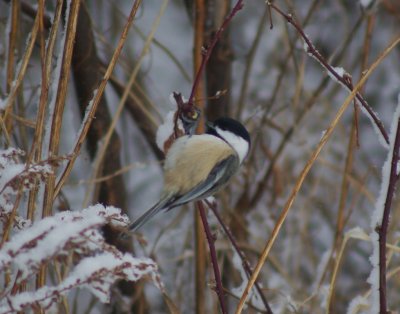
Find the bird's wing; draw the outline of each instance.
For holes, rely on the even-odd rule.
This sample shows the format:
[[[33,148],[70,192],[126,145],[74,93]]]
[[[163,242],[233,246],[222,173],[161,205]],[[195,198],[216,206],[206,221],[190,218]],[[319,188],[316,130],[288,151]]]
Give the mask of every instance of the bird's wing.
[[[168,209],[193,201],[208,197],[214,193],[219,189],[225,185],[236,171],[237,171],[239,166],[238,162],[237,157],[231,155],[225,159],[221,160],[211,171],[207,178],[201,183],[188,192],[181,196],[177,196],[174,201],[169,204]]]

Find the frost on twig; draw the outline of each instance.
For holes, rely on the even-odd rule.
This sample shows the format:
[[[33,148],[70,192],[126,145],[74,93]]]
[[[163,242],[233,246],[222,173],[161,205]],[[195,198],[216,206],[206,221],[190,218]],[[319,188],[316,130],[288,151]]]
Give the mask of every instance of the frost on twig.
[[[44,160],[36,163],[26,164],[19,161],[25,154],[22,150],[14,148],[9,148],[4,150],[0,150],[0,220],[6,221],[13,208],[14,204],[13,200],[18,193],[27,191],[31,189],[37,181],[43,182],[48,175],[52,174],[54,165],[55,167],[62,158],[56,158]],[[16,217],[15,222],[20,229],[29,222],[20,217]]]
[[[21,311],[28,307],[38,306],[43,309],[48,309],[62,296],[66,294],[74,288],[79,287],[87,288],[103,303],[109,302],[111,285],[118,279],[123,279],[135,281],[149,274],[158,283],[157,266],[151,259],[145,258],[135,258],[128,254],[116,254],[105,252],[92,257],[88,257],[82,260],[74,269],[67,278],[58,285],[53,287],[45,286],[33,292],[23,292],[19,294],[5,297],[0,303],[0,313],[14,313],[17,311]]]
[[[119,252],[114,246],[106,243],[99,229],[103,225],[110,224],[116,227],[126,227],[129,223],[128,216],[122,215],[120,209],[113,207],[106,207],[99,204],[80,211],[66,211],[41,220],[26,229],[15,234],[0,250],[0,272],[11,271],[15,279],[15,285],[19,285],[38,272],[40,266],[55,260],[61,261],[72,252],[76,264],[62,282],[52,287],[46,286],[34,291],[24,292],[14,295],[7,293],[0,298],[0,313],[9,313],[22,310],[28,307],[39,306],[44,309],[48,308],[75,287],[89,289],[101,302],[109,302],[110,287],[116,280],[123,279],[131,281],[135,281],[149,274],[160,290],[162,288],[157,271],[157,264],[148,258],[134,258],[131,254]],[[5,291],[9,291],[12,287],[8,287]]]
[[[277,6],[272,2],[268,0],[267,4],[287,20],[296,30],[304,41],[303,48],[307,54],[319,62],[319,63],[327,72],[330,78],[343,86],[349,91],[353,91],[353,86],[351,80],[351,75],[344,71],[344,69],[340,67],[334,67],[330,65],[316,48],[303,29],[295,20],[292,14],[286,14]],[[378,138],[381,143],[386,149],[389,141],[388,135],[381,121],[375,112],[358,91],[355,98],[361,105],[363,111],[371,121],[373,126],[377,133]]]
[[[128,217],[122,214],[120,209],[111,206],[107,207],[99,204],[79,211],[65,211],[38,221],[32,225],[21,217],[15,219],[19,224],[21,231],[14,233],[6,243],[0,248],[0,273],[8,273],[12,279],[0,295],[0,313],[13,313],[32,307],[47,309],[57,302],[61,296],[65,295],[71,290],[78,287],[88,289],[102,302],[109,301],[111,285],[117,280],[121,279],[135,281],[146,275],[150,275],[159,287],[162,288],[157,273],[157,265],[150,259],[139,259],[121,252],[106,242],[99,229],[107,223],[117,228],[126,227],[129,223]],[[0,151],[0,218],[7,222],[15,205],[15,199],[21,193],[29,190],[37,183],[43,182],[47,176],[53,173],[53,169],[61,159],[50,159],[34,163],[26,163],[19,162],[24,155],[23,151],[13,148]],[[50,263],[67,261],[68,257],[72,257],[73,263],[71,270],[64,280],[53,286],[44,286],[36,290],[18,292],[21,285],[29,282],[39,271],[42,266]]]
[[[375,205],[375,209],[371,218],[371,225],[372,231],[370,236],[373,246],[373,251],[370,257],[372,268],[368,281],[371,285],[371,296],[370,307],[371,313],[386,312],[386,239],[389,221],[390,211],[393,197],[395,192],[395,188],[399,178],[398,169],[400,142],[400,94],[396,110],[393,116],[389,137],[389,149],[386,160],[382,169],[382,179],[380,192]]]

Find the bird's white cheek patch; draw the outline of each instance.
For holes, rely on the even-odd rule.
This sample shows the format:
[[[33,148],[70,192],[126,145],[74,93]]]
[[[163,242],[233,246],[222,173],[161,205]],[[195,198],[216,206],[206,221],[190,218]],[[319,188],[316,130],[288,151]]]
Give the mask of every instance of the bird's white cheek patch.
[[[217,129],[217,133],[237,152],[239,159],[240,163],[242,163],[246,156],[247,156],[249,148],[249,144],[246,140],[241,137],[236,135],[231,132],[222,130],[219,128],[215,128]]]

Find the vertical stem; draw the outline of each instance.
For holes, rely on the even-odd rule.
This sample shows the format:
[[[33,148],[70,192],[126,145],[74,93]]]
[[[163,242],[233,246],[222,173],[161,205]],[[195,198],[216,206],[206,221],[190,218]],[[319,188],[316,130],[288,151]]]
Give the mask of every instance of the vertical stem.
[[[284,222],[293,203],[301,187],[313,164],[335,128],[347,107],[356,96],[359,90],[371,74],[383,60],[396,46],[400,42],[400,38],[396,38],[382,53],[374,63],[372,63],[369,69],[357,84],[341,106],[332,122],[326,130],[318,145],[307,162],[307,163],[298,177],[294,187],[288,198],[273,230],[271,235],[264,248],[252,275],[249,280],[240,300],[235,313],[237,314],[241,314],[249,293],[255,282],[260,272]]]
[[[386,248],[387,234],[389,223],[389,219],[392,202],[396,187],[396,184],[399,178],[397,171],[399,159],[400,139],[400,118],[397,125],[396,135],[394,145],[390,171],[389,184],[386,197],[381,225],[377,227],[377,231],[379,236],[379,289],[380,311],[381,314],[387,314],[388,312],[387,308],[386,281],[387,270],[386,261]]]
[[[204,55],[202,53],[203,57],[196,73],[190,96],[187,103],[192,103],[194,97],[197,89],[198,85],[202,79],[203,71],[209,59],[213,49],[218,41],[222,33],[230,22],[237,12],[243,8],[243,0],[238,0],[228,16],[225,19],[221,26],[216,33],[213,39],[209,45],[209,47],[205,47]],[[204,2],[204,0],[196,0],[196,4]],[[199,52],[203,52],[201,48],[204,46],[201,46]]]
[[[70,11],[68,18],[64,50],[63,52],[61,69],[60,73],[53,119],[51,127],[51,131],[49,147],[49,157],[55,157],[58,153],[60,138],[62,121],[67,92],[72,55],[76,30],[77,21],[80,3],[80,0],[71,0]],[[55,187],[56,176],[54,175],[50,175],[46,183],[42,216],[45,217],[52,215],[53,198]],[[46,266],[42,266],[37,278],[37,287],[41,287],[45,284],[46,272]]]
[[[19,31],[19,22],[20,0],[13,0],[11,4],[11,18],[9,38],[8,44],[7,63],[7,70],[6,75],[7,77],[6,92],[10,93],[13,80],[14,80],[15,60],[15,53],[17,50],[17,42]],[[4,122],[9,133],[10,133],[12,125],[12,121],[9,116],[12,111],[12,104],[6,110],[4,116]]]
[[[68,18],[64,50],[63,52],[61,69],[60,73],[52,124],[51,125],[51,131],[49,147],[49,157],[55,157],[58,153],[60,140],[62,121],[65,103],[67,95],[67,90],[71,65],[72,55],[76,31],[77,22],[80,3],[80,0],[72,0],[70,6],[70,12]],[[53,199],[56,175],[52,175],[48,178],[45,190],[44,204],[42,216],[45,217],[51,215],[52,211]]]
[[[44,0],[40,0],[38,6],[38,14],[40,14],[39,26],[40,40],[40,50],[42,63],[41,66],[41,73],[42,77],[40,97],[39,102],[34,135],[31,150],[27,162],[28,164],[32,161],[38,161],[42,158],[43,138],[43,133],[45,122],[45,115],[47,106],[50,83],[49,79],[51,70],[54,49],[61,16],[63,0],[58,0],[54,15],[53,23],[50,32],[46,51],[44,36]],[[37,194],[39,190],[39,186],[35,185],[29,194],[28,204],[27,219],[33,220],[36,203]]]
[[[72,170],[73,167],[76,160],[79,155],[81,148],[85,140],[93,120],[103,94],[120,55],[129,31],[141,3],[141,0],[136,0],[133,4],[129,15],[126,22],[115,50],[96,93],[93,98],[91,108],[87,111],[83,120],[82,127],[74,147],[72,155],[58,181],[55,189],[54,196],[55,198],[57,196]]]
[[[204,206],[202,201],[197,202],[198,208],[205,232],[210,250],[211,260],[213,267],[215,277],[216,287],[216,292],[218,296],[222,313],[227,314],[227,312],[224,300],[224,293],[222,285],[222,281],[219,269],[218,263],[217,256],[214,244],[214,238],[210,230],[207,220]]]
[[[201,211],[197,209],[194,213],[195,237],[195,287],[196,313],[201,314],[206,312],[205,306],[206,268],[206,254],[204,234],[201,225],[202,225],[199,213]],[[202,49],[204,41],[205,10],[205,0],[196,0],[195,4],[194,39],[193,62],[194,66],[193,71],[194,75],[200,71],[202,60]],[[198,77],[197,87],[194,96],[197,99],[202,99],[204,94],[204,77]],[[203,124],[200,120],[198,133],[202,133]],[[203,101],[197,104],[200,110],[205,106]]]
[[[235,250],[240,257],[242,261],[242,265],[248,277],[251,277],[252,273],[251,267],[245,255],[241,250],[238,245],[238,244],[235,239],[235,238],[230,230],[226,225],[219,214],[217,208],[211,203],[206,200],[205,201],[208,206],[213,212],[224,231],[227,236],[229,239]],[[255,285],[255,286],[260,297],[266,309],[266,313],[271,314],[273,313],[269,305],[267,300],[264,295],[260,285],[259,285],[257,281],[256,280]]]
[[[195,229],[195,297],[196,303],[195,305],[197,314],[206,313],[205,306],[205,302],[206,272],[206,254],[205,245],[204,234],[201,227],[201,221],[199,211],[196,210],[194,219]]]
[[[13,103],[21,86],[26,73],[35,43],[39,27],[39,16],[37,13],[35,18],[30,35],[29,40],[27,43],[25,51],[19,66],[18,73],[12,81],[11,85],[7,87],[9,91],[8,95],[5,101],[4,110],[4,114],[0,115],[0,122],[1,124],[3,119],[7,124],[7,117],[12,111]],[[6,123],[2,127],[6,138],[9,143],[9,133],[7,130]],[[8,72],[7,75],[11,75]]]

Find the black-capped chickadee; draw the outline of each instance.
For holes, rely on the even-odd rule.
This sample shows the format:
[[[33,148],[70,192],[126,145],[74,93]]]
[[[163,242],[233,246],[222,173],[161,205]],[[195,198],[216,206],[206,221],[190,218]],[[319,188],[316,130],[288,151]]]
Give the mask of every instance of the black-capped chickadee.
[[[189,202],[207,198],[215,193],[226,184],[229,180],[238,170],[249,151],[250,145],[250,135],[244,126],[239,122],[230,118],[221,118],[212,123],[208,123],[206,133],[201,135],[183,136],[177,139],[170,148],[166,156],[164,167],[164,188],[160,200],[151,208],[130,225],[129,229],[135,231],[155,215],[159,212],[173,208]]]

